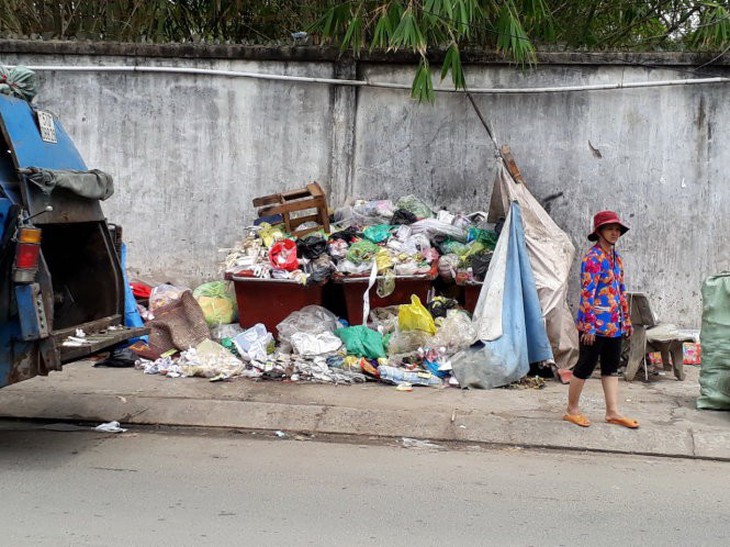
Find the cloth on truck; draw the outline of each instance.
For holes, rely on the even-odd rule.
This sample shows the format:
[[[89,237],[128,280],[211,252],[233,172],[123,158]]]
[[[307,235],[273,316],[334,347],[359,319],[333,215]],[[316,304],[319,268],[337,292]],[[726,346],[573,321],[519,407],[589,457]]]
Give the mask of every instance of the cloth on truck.
[[[35,72],[23,66],[16,66],[12,68],[0,66],[0,94],[3,94],[19,98],[29,102],[34,98],[37,93],[37,80]]]
[[[184,350],[197,346],[205,340],[210,338],[209,330],[202,309],[189,290],[182,293],[181,298],[155,311],[155,319],[145,325],[150,329],[149,340],[149,346],[158,356],[173,349]]]
[[[517,201],[521,207],[525,239],[549,340],[552,346],[555,362],[559,368],[571,368],[577,363],[579,342],[573,316],[567,304],[568,281],[575,253],[575,249],[568,235],[558,226],[525,186],[515,181],[501,162],[493,186],[488,222],[499,222],[505,218],[511,202]]]
[[[520,206],[515,201],[508,212],[505,225],[494,252],[494,257],[481,291],[474,313],[474,320],[478,340],[473,346],[452,356],[453,372],[462,388],[490,388],[499,387],[519,380],[529,372],[530,364],[551,360],[553,355],[544,325],[539,299],[526,247]]]
[[[105,200],[112,196],[114,192],[113,180],[111,175],[95,169],[88,171],[66,170],[50,170],[31,167],[32,174],[27,175],[27,179],[40,188],[43,193],[50,195],[56,187],[67,189],[83,198]]]

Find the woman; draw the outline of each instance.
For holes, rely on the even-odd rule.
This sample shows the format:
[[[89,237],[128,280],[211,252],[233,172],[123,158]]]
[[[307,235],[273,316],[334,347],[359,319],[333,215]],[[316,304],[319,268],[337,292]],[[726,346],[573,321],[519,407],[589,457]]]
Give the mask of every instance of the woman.
[[[622,223],[616,213],[611,211],[601,211],[594,216],[594,227],[587,239],[598,242],[584,255],[581,270],[582,294],[576,322],[580,337],[580,355],[570,383],[567,412],[563,419],[582,427],[590,427],[591,421],[579,411],[580,398],[585,382],[592,374],[600,357],[601,369],[601,378],[606,407],[606,422],[634,429],[639,427],[638,421],[621,416],[618,407],[618,370],[620,362],[622,337],[631,335],[633,331],[630,321],[628,304],[626,300],[622,259],[615,249],[616,242],[629,228]]]

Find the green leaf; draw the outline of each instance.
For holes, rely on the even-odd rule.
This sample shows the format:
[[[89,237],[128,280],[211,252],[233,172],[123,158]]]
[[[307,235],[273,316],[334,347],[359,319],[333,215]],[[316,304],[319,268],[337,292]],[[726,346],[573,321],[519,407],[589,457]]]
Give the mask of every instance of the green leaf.
[[[411,92],[411,97],[421,103],[426,102],[433,103],[435,99],[435,94],[433,88],[432,78],[428,61],[428,60],[422,57],[413,82]]]

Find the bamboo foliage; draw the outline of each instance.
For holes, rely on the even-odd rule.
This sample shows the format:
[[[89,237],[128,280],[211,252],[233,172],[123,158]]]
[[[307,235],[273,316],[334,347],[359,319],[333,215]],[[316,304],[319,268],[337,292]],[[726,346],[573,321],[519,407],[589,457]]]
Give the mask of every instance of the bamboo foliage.
[[[730,42],[730,8],[725,0],[297,0],[0,0],[0,39],[9,37],[119,41],[284,44],[292,44],[292,32],[309,31],[306,43],[334,44],[358,56],[363,50],[406,51],[414,53],[419,60],[412,86],[412,97],[430,102],[434,97],[433,75],[451,79],[454,88],[465,89],[467,84],[462,65],[462,52],[465,47],[495,49],[516,64],[524,66],[536,62],[536,47],[601,50],[606,49],[681,49],[726,51]],[[440,62],[440,71],[432,65]]]

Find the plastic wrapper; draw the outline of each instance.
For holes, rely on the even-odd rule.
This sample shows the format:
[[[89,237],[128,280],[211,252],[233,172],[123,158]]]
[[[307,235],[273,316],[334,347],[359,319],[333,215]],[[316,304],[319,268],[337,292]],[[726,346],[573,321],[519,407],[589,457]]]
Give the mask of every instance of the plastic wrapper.
[[[303,332],[311,334],[317,334],[327,332],[334,332],[338,327],[337,317],[333,313],[321,306],[315,305],[310,305],[292,313],[281,322],[277,326],[279,340],[291,344],[291,339],[292,335],[298,332]]]
[[[205,319],[209,326],[213,326],[232,323],[236,320],[237,312],[237,306],[235,296],[228,282],[224,281],[216,281],[201,285],[193,291],[193,296],[201,307]]]
[[[372,309],[370,313],[370,319],[376,329],[384,335],[395,332],[398,325],[398,312],[401,305],[396,305]]]
[[[335,211],[335,221],[338,223],[346,223],[353,225],[365,226],[388,223],[394,214],[395,208],[390,200],[375,200],[371,201],[359,201],[350,207],[343,207]]]
[[[244,360],[251,361],[255,360],[260,361],[266,360],[267,356],[274,352],[275,342],[272,334],[267,331],[266,327],[263,324],[259,323],[234,337],[232,341],[239,354]]]
[[[327,246],[327,252],[334,260],[338,261],[345,258],[347,254],[349,247],[349,243],[343,239],[331,239]]]
[[[381,248],[370,241],[364,240],[352,244],[349,249],[347,255],[347,260],[357,265],[372,262],[378,252]]]
[[[440,257],[438,265],[438,272],[440,277],[445,280],[455,280],[460,261],[460,258],[455,254],[447,254]]]
[[[311,260],[316,259],[323,255],[327,250],[327,240],[320,235],[311,235],[298,239],[297,244],[297,253],[300,258],[305,258]]]
[[[423,386],[438,387],[443,384],[442,380],[436,376],[428,372],[410,371],[395,367],[389,366],[379,366],[379,372],[381,381],[397,384],[405,383],[413,385]]]
[[[292,335],[290,340],[294,353],[307,357],[311,357],[333,353],[340,349],[342,345],[342,340],[330,332],[326,332],[314,334],[303,332],[297,332]]]
[[[460,349],[468,347],[472,344],[476,336],[476,331],[473,326],[471,318],[462,310],[452,309],[447,312],[446,317],[439,320],[439,327],[437,332],[429,343],[434,347],[443,347],[452,350]]]
[[[432,316],[424,306],[416,295],[411,295],[411,303],[400,307],[398,324],[401,331],[411,331],[415,330],[422,331],[428,334],[432,335],[436,333],[436,327]]]
[[[468,236],[467,232],[460,228],[459,227],[444,223],[432,218],[426,218],[411,225],[411,228],[414,234],[426,234],[430,239],[438,235],[442,235],[456,241],[467,242]]]
[[[396,204],[397,208],[410,212],[419,219],[433,218],[433,213],[429,205],[419,198],[413,195],[408,195],[400,198]]]
[[[179,287],[168,284],[163,284],[154,288],[151,293],[149,300],[149,311],[154,314],[155,311],[180,299],[183,293],[190,290],[188,287]]]
[[[396,283],[396,275],[393,269],[386,269],[377,279],[376,294],[381,298],[385,298],[391,295],[395,291]]]
[[[426,332],[416,330],[408,331],[396,330],[390,337],[388,343],[388,353],[392,356],[412,353],[420,347],[428,346],[432,337]]]

